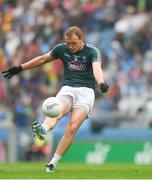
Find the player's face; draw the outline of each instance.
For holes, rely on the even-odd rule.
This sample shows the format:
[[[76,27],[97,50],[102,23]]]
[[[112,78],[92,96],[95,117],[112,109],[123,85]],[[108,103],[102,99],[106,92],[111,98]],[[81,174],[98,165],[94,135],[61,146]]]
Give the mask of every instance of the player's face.
[[[79,38],[76,34],[73,34],[71,37],[65,36],[65,42],[66,42],[69,49],[72,53],[76,53],[77,51],[81,50],[83,45],[83,41],[80,39]]]

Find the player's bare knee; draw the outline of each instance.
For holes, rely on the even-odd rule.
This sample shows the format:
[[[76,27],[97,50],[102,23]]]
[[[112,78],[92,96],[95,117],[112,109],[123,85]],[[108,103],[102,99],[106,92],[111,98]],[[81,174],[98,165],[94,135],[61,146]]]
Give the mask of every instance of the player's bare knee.
[[[71,127],[71,131],[74,135],[77,131],[77,125],[76,124],[72,124]]]
[[[71,137],[72,138],[73,136],[73,139],[76,133],[77,129],[77,128],[71,125],[69,125],[65,132],[65,136],[68,138]]]
[[[77,131],[77,124],[75,122],[71,122],[69,125],[69,131],[71,134],[75,134]]]

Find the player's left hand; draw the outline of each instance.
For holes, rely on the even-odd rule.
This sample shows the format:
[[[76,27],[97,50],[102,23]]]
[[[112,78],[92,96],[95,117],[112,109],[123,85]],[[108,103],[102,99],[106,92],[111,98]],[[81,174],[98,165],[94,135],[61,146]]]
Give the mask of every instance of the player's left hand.
[[[107,93],[109,88],[109,85],[105,83],[100,83],[99,87],[100,86],[101,93]]]

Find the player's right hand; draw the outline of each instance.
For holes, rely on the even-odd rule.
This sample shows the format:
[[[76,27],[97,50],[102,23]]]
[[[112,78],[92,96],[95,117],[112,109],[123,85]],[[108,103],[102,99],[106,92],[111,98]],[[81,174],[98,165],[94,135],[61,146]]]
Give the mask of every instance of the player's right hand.
[[[14,66],[12,67],[7,70],[2,72],[4,75],[3,74],[4,78],[10,79],[13,75],[20,73],[22,70],[22,66]]]

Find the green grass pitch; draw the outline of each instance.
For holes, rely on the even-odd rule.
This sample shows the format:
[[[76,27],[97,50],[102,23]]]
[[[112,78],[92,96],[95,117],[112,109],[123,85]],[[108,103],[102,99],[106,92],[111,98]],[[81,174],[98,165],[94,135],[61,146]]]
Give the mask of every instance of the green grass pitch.
[[[45,170],[45,164],[37,162],[38,163],[8,163],[0,164],[0,179],[109,179],[119,179],[152,179],[152,166],[150,165],[143,165],[123,164],[113,164],[95,165],[91,165],[76,163],[60,163],[55,173],[46,173]]]

